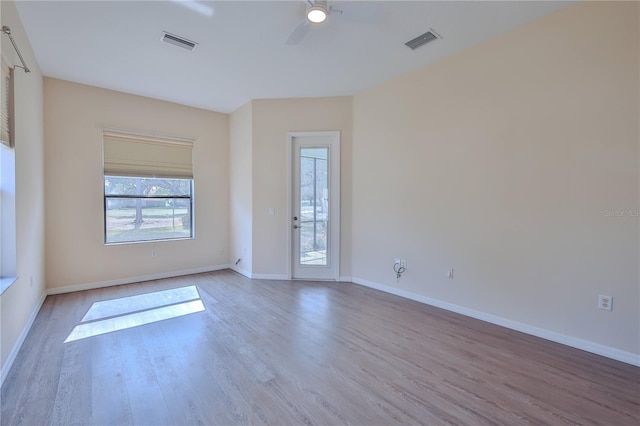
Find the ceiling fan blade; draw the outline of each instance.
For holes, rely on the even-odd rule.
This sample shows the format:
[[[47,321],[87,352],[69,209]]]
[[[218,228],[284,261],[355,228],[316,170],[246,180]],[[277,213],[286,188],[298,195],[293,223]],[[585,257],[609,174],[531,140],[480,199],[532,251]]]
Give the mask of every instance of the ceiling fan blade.
[[[384,12],[384,4],[381,2],[376,2],[353,1],[349,2],[336,2],[330,8],[330,14],[340,15],[340,19],[351,22],[370,24],[378,23],[382,19]]]
[[[294,45],[298,44],[303,40],[310,28],[310,24],[306,19],[298,25],[291,33],[285,42],[286,45]]]

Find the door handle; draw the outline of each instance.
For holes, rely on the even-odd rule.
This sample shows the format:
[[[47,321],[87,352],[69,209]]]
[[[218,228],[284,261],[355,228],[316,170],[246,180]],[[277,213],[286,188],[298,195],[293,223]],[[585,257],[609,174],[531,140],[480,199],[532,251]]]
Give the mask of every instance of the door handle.
[[[293,229],[297,229],[301,227],[297,225],[293,225]]]

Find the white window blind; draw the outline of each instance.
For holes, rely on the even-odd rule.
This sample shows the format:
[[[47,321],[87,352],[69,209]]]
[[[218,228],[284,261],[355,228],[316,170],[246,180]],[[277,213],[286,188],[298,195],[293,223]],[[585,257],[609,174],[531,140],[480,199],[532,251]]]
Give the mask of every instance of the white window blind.
[[[104,176],[153,177],[183,179],[193,179],[193,140],[179,139],[145,136],[105,130],[103,134],[104,150]]]
[[[13,70],[6,64],[4,60],[1,60],[1,77],[2,81],[0,90],[1,92],[0,119],[0,142],[8,146],[13,146],[12,121],[12,106],[13,86],[12,82],[13,76],[12,74]]]

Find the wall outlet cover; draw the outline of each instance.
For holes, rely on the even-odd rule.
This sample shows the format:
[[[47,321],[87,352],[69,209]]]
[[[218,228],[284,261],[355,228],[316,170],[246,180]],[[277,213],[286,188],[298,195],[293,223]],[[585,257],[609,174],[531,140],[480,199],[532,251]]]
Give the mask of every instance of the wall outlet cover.
[[[599,295],[598,301],[598,305],[599,309],[608,311],[612,311],[612,306],[613,298],[610,296],[603,295]]]

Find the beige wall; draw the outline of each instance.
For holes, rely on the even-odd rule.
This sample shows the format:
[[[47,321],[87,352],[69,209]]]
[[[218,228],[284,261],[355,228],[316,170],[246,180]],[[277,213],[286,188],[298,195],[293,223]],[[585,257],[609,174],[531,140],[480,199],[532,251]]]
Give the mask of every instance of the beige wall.
[[[640,353],[639,278],[639,58],[638,3],[584,3],[561,11],[403,77],[364,92],[354,97],[353,188],[353,276],[362,282],[379,284],[467,309],[632,354]],[[598,294],[614,296],[613,313],[596,309]],[[407,259],[407,271],[398,283],[391,268],[395,258]],[[445,277],[449,267],[455,268],[453,281]],[[608,216],[608,211],[623,211],[621,218]]]
[[[352,177],[351,173],[352,129],[352,97],[329,97],[325,98],[253,100],[253,273],[258,275],[277,276],[287,274],[287,227],[291,225],[290,214],[287,210],[287,168],[288,132],[301,131],[341,131],[341,276],[351,276],[351,219]],[[275,208],[275,215],[269,215],[269,208]]]
[[[229,121],[230,134],[229,151],[230,188],[229,197],[230,221],[230,240],[229,257],[230,263],[234,269],[248,276],[252,275],[252,218],[253,214],[252,203],[252,137],[253,133],[252,122],[252,102],[249,102],[231,114]],[[242,260],[236,265],[238,259]]]
[[[15,355],[14,349],[22,338],[21,334],[44,297],[45,285],[44,260],[44,191],[43,168],[44,151],[43,138],[43,118],[42,75],[34,56],[13,2],[2,0],[0,13],[1,25],[9,26],[31,72],[27,74],[17,67],[15,71],[15,155],[16,177],[16,226],[17,274],[19,278],[0,298],[0,352],[3,379],[7,371],[7,365]],[[2,55],[9,59],[9,64],[20,64],[7,37],[2,35]]]
[[[206,269],[228,264],[228,190],[229,186],[228,115],[198,109],[54,79],[46,78],[44,85],[46,150],[46,264],[47,287],[51,289],[136,278],[182,271]],[[103,201],[102,140],[102,126],[194,138],[195,239],[119,245],[104,245]],[[158,251],[156,258],[151,257],[151,249]]]

